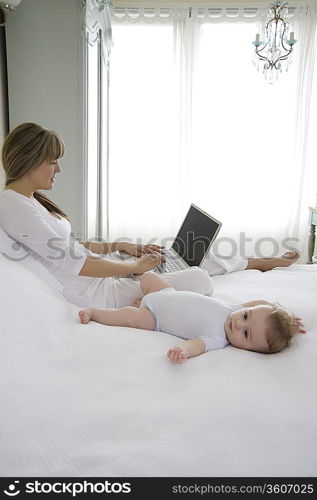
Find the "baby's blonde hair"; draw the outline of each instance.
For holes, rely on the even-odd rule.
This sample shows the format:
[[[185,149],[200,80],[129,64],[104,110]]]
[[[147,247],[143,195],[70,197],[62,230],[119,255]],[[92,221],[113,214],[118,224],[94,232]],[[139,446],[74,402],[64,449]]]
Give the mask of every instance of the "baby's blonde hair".
[[[289,346],[291,339],[296,332],[296,328],[294,315],[288,312],[279,304],[273,304],[271,313],[268,319],[269,324],[267,332],[267,339],[269,347],[267,353],[275,353],[280,351]]]

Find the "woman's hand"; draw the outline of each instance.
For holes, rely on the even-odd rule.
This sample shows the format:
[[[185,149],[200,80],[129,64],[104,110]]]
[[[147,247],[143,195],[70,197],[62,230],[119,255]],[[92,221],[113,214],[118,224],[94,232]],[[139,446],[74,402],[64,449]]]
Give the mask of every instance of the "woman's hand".
[[[149,271],[162,263],[162,255],[157,253],[150,253],[152,254],[148,254],[144,255],[138,259],[136,261],[133,265],[133,274],[142,274],[148,271]]]
[[[146,254],[164,254],[164,248],[163,246],[155,245],[142,245],[134,244],[126,242],[120,242],[118,245],[118,249],[119,251],[123,251],[130,255],[134,256],[139,257]]]

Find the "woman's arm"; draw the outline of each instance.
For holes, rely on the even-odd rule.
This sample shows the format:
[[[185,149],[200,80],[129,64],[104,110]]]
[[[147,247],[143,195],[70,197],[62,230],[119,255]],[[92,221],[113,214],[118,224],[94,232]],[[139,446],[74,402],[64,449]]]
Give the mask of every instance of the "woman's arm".
[[[152,269],[161,263],[162,257],[158,254],[152,254],[150,255],[145,255],[132,262],[126,262],[114,261],[91,256],[87,257],[79,273],[79,276],[94,277],[99,277],[101,278],[117,276],[128,274],[141,274]]]
[[[186,361],[186,359],[200,355],[205,353],[206,347],[204,341],[198,338],[194,338],[196,339],[191,339],[186,341],[179,346],[171,349],[167,352],[167,357],[172,361],[179,363]]]
[[[92,253],[99,254],[107,254],[112,253],[118,251],[126,252],[128,254],[139,257],[147,253],[164,253],[164,247],[157,245],[140,245],[127,242],[116,242],[108,243],[104,242],[88,241],[80,242],[85,248],[89,249]]]
[[[77,240],[72,237],[69,231],[69,238],[65,237],[65,230],[59,230],[59,226],[54,225],[54,230],[51,226],[51,215],[44,217],[40,208],[30,199],[22,196],[8,202],[5,208],[10,217],[6,216],[2,222],[3,229],[13,238],[29,250],[31,254],[35,253],[43,265],[53,274],[61,272],[65,274],[95,277],[102,277],[118,276],[126,274],[141,274],[152,269],[161,263],[162,256],[158,253],[144,256],[131,263],[115,262],[90,255],[86,255],[83,245],[79,244]],[[68,232],[68,226],[68,222],[64,229]]]
[[[92,241],[83,241],[85,242],[80,242],[85,248],[89,249],[92,253],[101,254],[107,254],[112,253],[116,251],[124,251],[124,242],[115,242],[111,243]]]

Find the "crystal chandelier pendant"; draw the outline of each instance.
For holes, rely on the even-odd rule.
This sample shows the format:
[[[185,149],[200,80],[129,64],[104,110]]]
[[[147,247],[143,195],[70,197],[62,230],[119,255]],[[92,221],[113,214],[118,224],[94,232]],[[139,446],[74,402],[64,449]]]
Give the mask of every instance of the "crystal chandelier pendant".
[[[292,58],[293,46],[297,41],[294,37],[294,32],[289,32],[289,23],[284,20],[283,16],[287,16],[288,12],[288,2],[284,2],[277,0],[269,5],[268,18],[264,31],[264,41],[260,40],[260,33],[256,34],[256,38],[253,44],[255,47],[255,58],[254,62],[258,68],[262,68],[266,81],[272,83],[277,80],[279,72],[288,71]]]

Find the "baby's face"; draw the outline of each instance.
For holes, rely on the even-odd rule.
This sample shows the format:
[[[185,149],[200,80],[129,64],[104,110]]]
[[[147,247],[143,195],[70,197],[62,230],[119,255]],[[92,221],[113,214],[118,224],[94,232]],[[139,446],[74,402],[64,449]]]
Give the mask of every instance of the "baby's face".
[[[249,307],[233,312],[227,319],[224,326],[228,341],[237,348],[260,352],[266,352],[269,346],[266,337],[266,332],[268,325],[268,318],[272,311],[272,306],[266,305],[258,305],[260,306]]]

